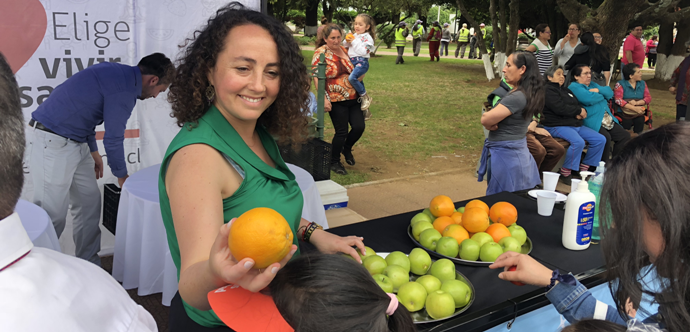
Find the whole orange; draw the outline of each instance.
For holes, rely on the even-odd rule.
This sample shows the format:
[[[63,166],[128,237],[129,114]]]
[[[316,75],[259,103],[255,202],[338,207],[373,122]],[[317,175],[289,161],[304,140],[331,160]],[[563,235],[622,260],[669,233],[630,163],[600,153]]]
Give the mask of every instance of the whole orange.
[[[487,233],[492,236],[493,240],[498,243],[502,238],[512,235],[506,226],[500,223],[494,223],[489,226],[485,231]]]
[[[488,205],[482,201],[477,199],[476,199],[467,203],[465,206],[466,209],[475,207],[478,208],[482,208],[487,214],[488,215],[490,211],[490,209]]]
[[[462,213],[458,212],[454,212],[450,217],[454,220],[456,224],[461,225],[462,225]]]
[[[291,248],[293,240],[293,234],[289,224],[281,214],[271,208],[259,207],[247,211],[235,220],[231,226],[228,241],[229,248],[233,256],[239,261],[248,257],[254,260],[255,264],[253,268],[260,269],[266,268],[270,265],[283,259],[289,252]]]
[[[484,209],[476,207],[466,208],[464,213],[462,217],[462,225],[468,232],[472,233],[483,232],[488,228],[490,224],[488,214]]]
[[[509,226],[516,222],[518,217],[517,209],[511,203],[505,202],[496,202],[491,208],[489,214],[491,221],[495,223],[500,223],[506,226]]]
[[[443,233],[446,228],[450,225],[454,225],[455,224],[454,220],[450,217],[446,216],[441,216],[443,217],[438,217],[433,223],[434,228],[441,233]]]
[[[443,237],[452,237],[456,239],[459,244],[463,241],[470,238],[470,237],[468,233],[462,226],[456,224],[454,225],[449,225],[442,234]]]
[[[431,213],[436,217],[447,216],[451,216],[455,209],[453,201],[447,196],[443,195],[440,195],[435,197],[431,200],[429,208]]]

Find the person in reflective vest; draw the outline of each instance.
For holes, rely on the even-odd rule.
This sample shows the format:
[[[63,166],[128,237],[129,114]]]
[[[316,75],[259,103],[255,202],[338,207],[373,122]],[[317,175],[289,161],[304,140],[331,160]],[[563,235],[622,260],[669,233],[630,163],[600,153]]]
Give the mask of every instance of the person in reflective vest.
[[[403,21],[404,22],[400,22],[396,28],[395,35],[395,45],[398,52],[398,55],[396,59],[396,64],[400,64],[404,63],[403,54],[406,43],[406,38],[409,33],[409,28],[407,27],[407,23]]]
[[[465,53],[467,45],[469,44],[470,32],[468,28],[467,30],[467,24],[463,23],[461,28],[458,32],[457,42],[457,46],[455,52],[455,58],[458,58],[458,55],[460,55],[460,58],[464,58]]]
[[[421,20],[417,20],[415,24],[412,28],[413,42],[413,47],[414,55],[416,58],[419,54],[421,49],[422,40],[424,32],[424,28],[422,24],[423,23]]]

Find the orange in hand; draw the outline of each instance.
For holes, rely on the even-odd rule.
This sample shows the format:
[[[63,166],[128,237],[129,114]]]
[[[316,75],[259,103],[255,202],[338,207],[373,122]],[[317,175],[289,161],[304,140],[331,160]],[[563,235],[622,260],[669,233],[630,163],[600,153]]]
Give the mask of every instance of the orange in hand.
[[[473,208],[474,207],[484,209],[487,214],[488,215],[490,211],[489,206],[481,200],[476,199],[469,202],[465,205],[465,209]]]
[[[247,211],[234,221],[231,226],[228,241],[229,248],[233,256],[239,261],[247,257],[252,259],[256,262],[253,268],[260,269],[265,268],[274,263],[282,260],[289,252],[291,248],[293,240],[293,234],[289,224],[281,214],[271,208],[259,207]]]
[[[462,217],[462,225],[467,231],[471,233],[484,232],[488,228],[490,223],[489,218],[487,213],[484,209],[476,207],[466,208],[464,213]]]
[[[503,238],[512,235],[506,226],[500,223],[494,223],[489,226],[485,231],[487,233],[492,236],[493,240],[497,243]]]
[[[440,195],[435,197],[431,200],[429,208],[431,213],[436,217],[447,216],[451,216],[455,211],[455,207],[453,202],[448,196]]]
[[[439,217],[433,222],[433,226],[439,233],[443,233],[446,228],[450,225],[455,225],[455,223],[453,219],[447,216],[441,216],[443,217]]]
[[[518,217],[517,213],[517,209],[511,203],[505,202],[498,202],[493,205],[490,210],[489,215],[492,222],[496,223],[500,223],[506,226],[509,226],[516,222]]]

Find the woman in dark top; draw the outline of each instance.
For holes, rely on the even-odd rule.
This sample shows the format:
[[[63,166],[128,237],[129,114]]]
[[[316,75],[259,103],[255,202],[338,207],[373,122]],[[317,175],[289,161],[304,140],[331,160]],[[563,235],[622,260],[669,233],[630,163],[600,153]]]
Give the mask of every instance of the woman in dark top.
[[[541,122],[545,129],[554,137],[562,138],[570,143],[563,166],[560,171],[561,175],[560,180],[569,186],[572,179],[571,170],[586,170],[591,166],[597,166],[601,158],[606,141],[605,137],[597,132],[583,125],[583,119],[587,117],[587,113],[569,89],[563,86],[564,79],[563,68],[559,66],[552,66],[544,74],[546,84],[545,95],[545,103]],[[585,159],[581,161],[581,157],[585,142],[590,143]]]
[[[593,34],[590,32],[585,32],[580,38],[581,44],[576,47],[573,56],[565,63],[565,70],[569,72],[578,64],[584,64],[590,66],[592,73],[592,80],[598,84],[603,86],[608,84],[611,66],[609,57],[604,47],[596,43]],[[573,79],[567,80],[566,88]],[[601,75],[603,77],[595,77]],[[571,78],[570,73],[568,78]]]

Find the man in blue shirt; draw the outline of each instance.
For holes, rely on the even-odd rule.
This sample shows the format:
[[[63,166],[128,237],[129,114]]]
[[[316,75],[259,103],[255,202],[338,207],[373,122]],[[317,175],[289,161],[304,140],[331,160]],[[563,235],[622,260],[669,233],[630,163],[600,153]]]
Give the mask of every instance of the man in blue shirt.
[[[74,218],[74,240],[76,248],[76,256],[100,265],[100,232],[99,225],[101,205],[100,193],[96,180],[103,176],[104,165],[96,143],[95,127],[103,123],[105,127],[103,143],[108,159],[108,164],[121,186],[128,177],[123,144],[127,122],[138,99],[154,98],[161,92],[167,89],[174,75],[174,67],[169,59],[161,53],[155,53],[143,58],[136,67],[115,63],[104,62],[87,68],[79,72],[54,89],[50,96],[33,113],[29,124],[32,128],[33,138],[30,155],[30,167],[34,188],[34,203],[45,209],[51,218],[59,237],[64,229],[68,205],[72,203],[72,214]]]

